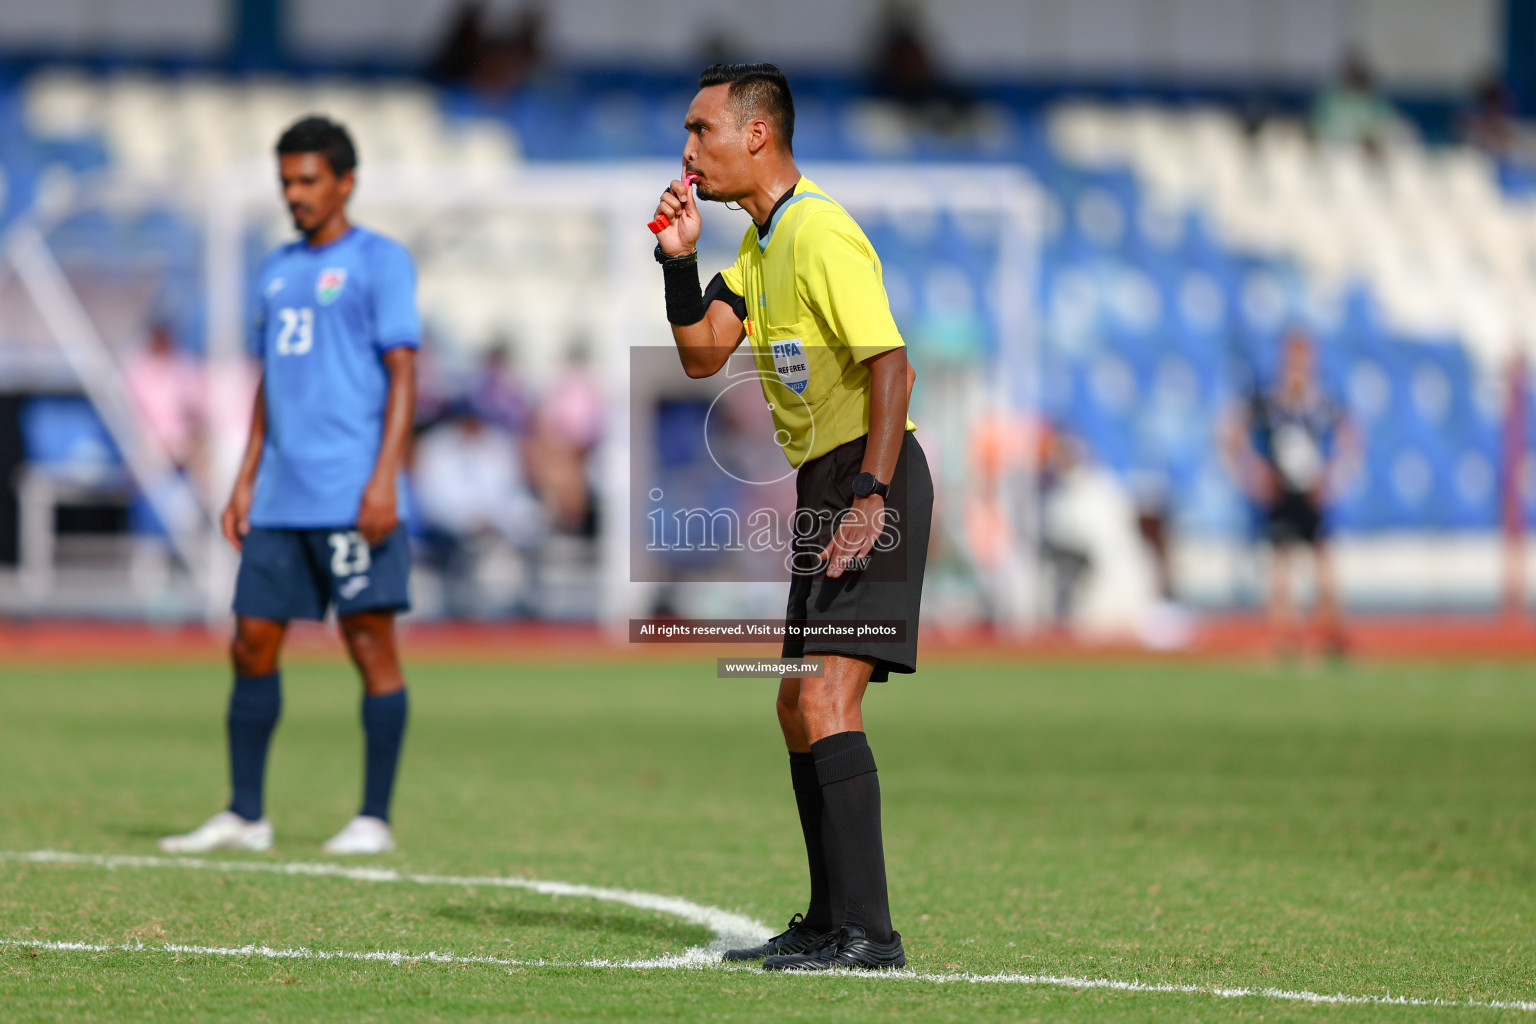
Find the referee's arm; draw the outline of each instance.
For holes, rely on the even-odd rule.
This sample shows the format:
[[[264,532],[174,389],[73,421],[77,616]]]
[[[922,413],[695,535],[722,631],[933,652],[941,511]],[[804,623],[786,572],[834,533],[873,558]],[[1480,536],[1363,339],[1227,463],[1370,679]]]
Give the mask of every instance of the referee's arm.
[[[718,299],[709,303],[704,318],[696,323],[685,325],[672,324],[672,332],[685,371],[691,379],[711,376],[722,369],[744,336],[743,321],[726,301]]]
[[[834,221],[827,221],[797,236],[797,248],[805,247],[801,282],[811,306],[870,371],[868,432],[861,470],[887,485],[893,480],[906,432],[908,407],[915,373],[906,357],[906,350],[890,312],[888,299],[866,247]],[[851,507],[856,514],[845,516],[821,555],[827,562],[827,577],[836,579],[849,565],[868,556],[885,528],[885,500],[879,494],[855,498]]]
[[[871,373],[870,398],[870,429],[861,471],[871,473],[877,480],[888,483],[893,477],[906,430],[911,395],[917,374],[902,347],[885,351],[862,361]]]
[[[872,474],[879,482],[888,483],[892,480],[901,451],[907,420],[907,409],[915,374],[907,360],[904,348],[898,347],[861,361],[871,372],[869,420],[870,424],[861,471]],[[885,528],[885,498],[873,493],[867,496],[854,498],[851,507],[856,514],[845,516],[820,556],[827,564],[826,575],[836,579],[849,567],[870,554]]]
[[[662,265],[667,281],[668,317],[683,368],[690,378],[708,377],[722,369],[744,337],[744,315],[735,308],[728,293],[718,298],[701,297],[697,281],[696,248],[701,226],[701,219],[691,189],[680,180],[674,180],[657,207],[657,213],[666,215],[671,224],[657,235],[658,244],[666,258]],[[710,296],[718,293],[711,287]]]
[[[869,371],[869,433],[861,469],[885,484],[892,480],[906,431],[908,406],[915,373],[908,362],[905,346],[890,311],[889,301],[866,241],[851,226],[831,217],[809,223],[796,237],[797,275],[808,304]]]

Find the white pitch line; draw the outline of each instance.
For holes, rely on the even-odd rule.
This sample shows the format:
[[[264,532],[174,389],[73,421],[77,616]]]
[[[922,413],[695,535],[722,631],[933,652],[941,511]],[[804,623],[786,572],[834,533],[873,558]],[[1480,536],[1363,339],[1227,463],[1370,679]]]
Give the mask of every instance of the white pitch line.
[[[706,967],[760,973],[758,967],[731,967],[720,963],[719,953],[730,945],[762,942],[769,929],[751,918],[678,898],[629,890],[502,876],[440,876],[329,864],[219,860],[123,855],[85,854],[46,850],[25,852],[0,851],[0,861],[40,864],[71,864],[108,868],[173,868],[231,873],[252,872],[296,876],[333,877],[366,882],[505,888],[601,900],[658,912],[714,929],[717,939],[707,946],[690,948],[681,954],[634,960],[591,959],[583,961],[527,960],[433,952],[416,954],[397,951],[352,952],[250,945],[231,947],[167,944],[152,946],[141,943],[111,944],[0,938],[0,947],[70,952],[135,952],[277,959],[348,960],[389,963],[431,963],[520,967],[574,967],[641,969]],[[793,974],[798,977],[832,977],[942,984],[1001,984],[1155,994],[1198,995],[1222,999],[1254,998],[1313,1004],[1492,1009],[1536,1013],[1536,1001],[1489,1001],[1393,996],[1334,994],[1272,988],[1234,988],[1051,975],[836,971]]]
[[[113,944],[42,940],[0,939],[0,947],[68,952],[112,953],[117,952],[137,953],[141,952],[232,957],[257,957],[271,959],[340,960],[377,962],[399,965],[409,963],[430,963],[460,965],[484,965],[510,967],[573,967],[646,969],[696,967],[720,963],[718,953],[706,960],[682,955],[649,959],[617,960],[598,958],[581,961],[506,958],[457,954],[434,951],[419,954],[400,951],[371,951],[367,952],[319,950],[306,947],[276,948],[264,944],[226,947],[169,943],[150,945],[141,942]]]
[[[842,976],[857,974],[863,977],[916,981],[940,984],[1010,984],[1077,989],[1097,989],[1144,993],[1201,995],[1225,999],[1261,998],[1279,1001],[1334,1005],[1367,1005],[1511,1010],[1536,1013],[1536,1001],[1486,1001],[1390,996],[1331,994],[1273,988],[1235,988],[1063,976],[1014,974],[977,975],[969,973],[859,972],[832,972]]]
[[[1260,998],[1269,1000],[1335,1005],[1366,1005],[1536,1011],[1536,1002],[1455,1000],[1384,996],[1361,996],[1276,989],[1222,988],[1046,975],[891,972],[860,972],[841,970],[811,974],[790,972],[795,977],[830,977],[919,982],[937,984],[1011,984],[1080,990],[1093,989],[1155,994],[1200,995],[1224,999]],[[461,955],[436,951],[418,954],[395,951],[360,952],[319,950],[304,947],[278,948],[262,945],[223,947],[166,943],[154,946],[141,943],[106,944],[40,940],[0,939],[0,947],[69,952],[113,953],[117,952],[281,959],[368,961],[391,964],[422,963],[511,967],[568,967],[641,969],[718,967],[722,970],[762,973],[756,966],[725,967],[716,959],[706,961],[682,957],[623,961],[592,959],[583,961],[533,960]]]
[[[236,873],[246,872],[313,877],[329,877],[373,883],[400,883],[435,886],[504,888],[617,903],[666,915],[711,929],[716,937],[710,944],[652,960],[627,962],[626,966],[672,967],[716,962],[726,948],[757,945],[773,933],[766,926],[751,918],[715,907],[702,905],[680,898],[629,890],[506,876],[445,876],[399,872],[395,870],[320,863],[213,860],[194,858],[73,853],[65,851],[42,850],[21,852],[0,851],[0,860],[25,863],[78,865],[108,868],[161,868]]]
[[[234,947],[221,947],[167,943],[158,945],[138,943],[106,944],[78,942],[13,939],[0,939],[0,946],[16,948],[68,952],[110,953],[119,952],[156,952],[177,955],[198,955],[236,957],[260,957],[274,959],[357,960],[395,964],[412,963],[479,964],[499,966],[543,966],[547,961],[531,961],[482,956],[465,956],[435,952],[416,954],[393,951],[358,952],[317,950],[304,947],[274,948],[263,944]]]

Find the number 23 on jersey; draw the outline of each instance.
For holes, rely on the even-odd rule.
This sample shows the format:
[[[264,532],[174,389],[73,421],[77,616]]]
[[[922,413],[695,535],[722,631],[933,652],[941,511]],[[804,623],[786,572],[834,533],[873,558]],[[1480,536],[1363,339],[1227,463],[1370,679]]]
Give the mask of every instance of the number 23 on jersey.
[[[292,355],[303,355],[309,352],[313,346],[314,311],[311,307],[285,307],[278,310],[279,329],[275,344],[276,353],[281,356]]]

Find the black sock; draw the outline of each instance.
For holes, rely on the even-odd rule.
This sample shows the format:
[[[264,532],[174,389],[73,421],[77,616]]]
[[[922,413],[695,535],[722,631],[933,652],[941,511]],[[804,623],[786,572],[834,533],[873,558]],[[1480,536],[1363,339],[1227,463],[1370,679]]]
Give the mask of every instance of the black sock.
[[[874,942],[889,942],[892,936],[881,831],[880,794],[875,762],[864,732],[845,732],[830,736],[811,744],[824,802],[823,829],[831,887],[832,926],[859,925]]]
[[[266,675],[236,677],[228,705],[227,726],[232,793],[229,810],[248,821],[260,820],[263,815],[264,774],[270,738],[281,713],[281,672],[274,672]]]
[[[807,853],[810,878],[810,893],[809,906],[804,916],[805,924],[823,933],[832,929],[831,907],[826,859],[822,835],[823,801],[814,754],[789,751],[792,782]]]
[[[363,695],[362,716],[366,746],[364,802],[360,814],[388,821],[390,799],[406,722],[408,706],[406,692],[403,688],[395,693],[379,696]]]

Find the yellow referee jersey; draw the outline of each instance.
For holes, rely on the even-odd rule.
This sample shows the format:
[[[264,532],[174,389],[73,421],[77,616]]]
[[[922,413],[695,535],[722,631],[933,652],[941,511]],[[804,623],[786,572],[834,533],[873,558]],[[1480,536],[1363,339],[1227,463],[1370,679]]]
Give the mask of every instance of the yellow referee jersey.
[[[861,361],[904,345],[890,312],[879,257],[854,219],[810,180],[802,176],[790,195],[775,208],[764,236],[753,225],[747,229],[735,264],[721,273],[727,287],[746,302],[746,329],[764,393],[771,408],[778,442],[794,467],[868,433],[871,374]],[[905,429],[916,429],[910,418]]]

